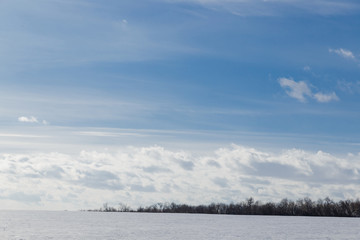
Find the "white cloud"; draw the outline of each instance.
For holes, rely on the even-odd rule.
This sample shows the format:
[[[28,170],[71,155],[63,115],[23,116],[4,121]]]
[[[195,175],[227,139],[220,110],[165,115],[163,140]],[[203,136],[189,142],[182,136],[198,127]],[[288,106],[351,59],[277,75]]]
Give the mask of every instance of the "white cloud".
[[[330,54],[331,53],[334,53],[344,58],[355,60],[356,58],[354,54],[351,51],[341,48],[337,49],[329,49]]]
[[[37,123],[39,122],[37,118],[33,116],[28,117],[22,116],[18,118],[18,121],[21,122],[33,123]]]
[[[341,80],[343,81],[338,81],[338,87],[341,91],[352,94],[356,94],[360,93],[360,81],[349,81]]]
[[[286,93],[291,97],[292,97],[302,102],[305,102],[306,100],[306,96],[311,96],[312,94],[310,89],[306,83],[302,81],[298,82],[288,78],[281,78],[277,81],[279,81],[280,86],[286,89]]]
[[[314,98],[319,102],[325,103],[326,102],[335,101],[339,101],[339,99],[335,92],[329,93],[331,94],[326,94],[319,92],[315,94],[314,93]]]
[[[195,153],[191,151],[173,151],[159,146],[145,147],[129,147],[112,151],[83,151],[79,154],[44,153],[28,154],[0,154],[0,180],[2,184],[0,195],[0,204],[6,208],[3,204],[22,204],[22,208],[55,209],[80,209],[101,207],[101,203],[114,201],[115,204],[120,201],[135,206],[151,204],[161,201],[173,201],[194,204],[206,203],[223,201],[227,202],[236,201],[252,196],[260,200],[271,200],[276,201],[282,198],[296,199],[305,196],[309,196],[315,199],[329,196],[336,199],[339,195],[355,198],[360,197],[358,192],[360,176],[360,155],[350,154],[344,157],[335,156],[321,151],[315,152],[309,152],[299,149],[290,149],[275,153],[238,145],[226,147],[204,153]]]
[[[18,118],[19,123],[20,122],[29,123],[42,123],[44,125],[48,125],[49,123],[45,120],[39,121],[36,117],[32,116],[26,117],[27,116],[22,116]]]
[[[296,99],[301,102],[306,102],[307,98],[308,97],[312,98],[321,103],[324,103],[332,101],[339,101],[339,99],[335,92],[329,93],[330,94],[325,94],[321,92],[313,93],[307,83],[306,83],[302,81],[297,82],[290,78],[279,78],[278,81],[281,87],[286,91],[287,95],[291,97]]]

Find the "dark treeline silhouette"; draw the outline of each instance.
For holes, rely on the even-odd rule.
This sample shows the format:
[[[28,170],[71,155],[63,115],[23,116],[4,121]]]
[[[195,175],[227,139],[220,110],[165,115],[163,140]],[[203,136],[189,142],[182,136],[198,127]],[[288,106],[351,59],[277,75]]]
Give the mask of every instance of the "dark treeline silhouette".
[[[218,214],[241,215],[273,215],[296,216],[320,216],[343,217],[360,217],[360,200],[343,200],[336,202],[327,197],[328,198],[313,201],[309,198],[305,198],[295,201],[284,199],[277,203],[269,202],[263,203],[260,201],[256,201],[252,198],[249,198],[242,202],[226,204],[224,203],[212,203],[208,205],[193,205],[170,203],[159,203],[145,207],[139,207],[136,211],[124,204],[119,204],[118,208],[111,207],[106,204],[101,209],[92,211],[115,212],[141,212],[164,213],[185,213],[208,214]]]

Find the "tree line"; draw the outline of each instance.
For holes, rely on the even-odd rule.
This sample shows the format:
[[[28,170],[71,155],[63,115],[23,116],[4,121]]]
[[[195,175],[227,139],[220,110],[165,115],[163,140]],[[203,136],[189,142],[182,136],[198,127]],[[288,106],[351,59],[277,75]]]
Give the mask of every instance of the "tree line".
[[[163,213],[183,213],[206,214],[217,214],[240,215],[272,215],[295,216],[318,216],[341,217],[360,217],[360,200],[341,200],[336,202],[327,197],[327,198],[314,201],[306,197],[295,201],[286,199],[283,199],[279,202],[266,202],[256,201],[251,197],[242,202],[226,204],[224,203],[212,203],[208,205],[194,205],[170,203],[159,203],[144,207],[140,207],[135,210],[125,204],[120,203],[117,208],[109,206],[106,202],[101,209],[90,211],[113,212],[140,212]]]

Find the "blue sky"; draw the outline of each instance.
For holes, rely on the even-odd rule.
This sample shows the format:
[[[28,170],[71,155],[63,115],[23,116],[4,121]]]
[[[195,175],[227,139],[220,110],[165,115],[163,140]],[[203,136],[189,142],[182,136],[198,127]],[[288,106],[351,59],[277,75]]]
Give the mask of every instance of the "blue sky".
[[[206,201],[232,201],[251,196],[272,200],[279,196],[293,198],[305,196],[322,197],[357,198],[355,191],[359,177],[357,170],[359,140],[360,65],[359,32],[360,5],[357,1],[323,0],[269,0],[265,1],[233,0],[226,1],[210,0],[93,1],[77,0],[28,1],[18,0],[0,2],[0,136],[3,171],[9,180],[15,173],[4,169],[16,168],[19,183],[3,189],[0,196],[3,205],[9,208],[52,209],[91,207],[116,198],[136,204],[144,204],[138,196],[147,196],[149,203],[167,200],[198,203],[211,188],[209,184],[195,188],[180,184],[185,180],[193,181],[195,172],[219,187]],[[105,187],[101,197],[89,202],[84,201],[100,189],[91,185],[95,179],[109,187],[120,180],[121,167],[115,159],[126,154],[123,161],[137,161],[122,174],[137,175],[138,182],[133,183],[130,176],[121,178],[121,188]],[[65,193],[48,193],[49,172],[57,172],[50,180],[68,187]],[[295,168],[304,175],[298,178],[275,177],[284,166]],[[245,189],[231,187],[241,177],[245,179],[259,180]],[[308,192],[287,189],[285,182],[309,186]],[[156,166],[165,164],[171,154],[174,166],[168,172]],[[152,171],[143,176],[139,169],[157,169],[156,173],[173,173],[159,177]],[[339,184],[347,171],[353,171],[347,186]],[[80,165],[85,152],[92,156],[90,165]],[[175,175],[179,178],[172,186],[156,186],[170,178],[177,179]],[[317,171],[320,165],[332,173],[323,178]],[[215,171],[208,166],[221,166],[221,161],[230,169]],[[231,171],[230,159],[235,164],[249,167]],[[268,174],[259,163],[274,164]],[[98,154],[104,154],[103,161],[109,161],[103,167],[99,162]],[[249,154],[259,156],[252,163],[247,161]],[[31,183],[26,189],[20,187],[21,180]],[[38,189],[33,187],[36,181],[45,181]],[[160,154],[159,160],[143,152]],[[319,153],[325,153],[327,160],[319,160]],[[288,151],[294,151],[291,159],[286,158]],[[54,159],[54,165],[46,164],[47,159]],[[334,173],[339,166],[344,172]],[[30,169],[36,172],[29,175],[25,174]],[[135,160],[130,156],[138,155],[142,156]],[[268,189],[266,193],[255,189]],[[141,166],[149,161],[150,166]],[[58,163],[63,161],[67,168]]]

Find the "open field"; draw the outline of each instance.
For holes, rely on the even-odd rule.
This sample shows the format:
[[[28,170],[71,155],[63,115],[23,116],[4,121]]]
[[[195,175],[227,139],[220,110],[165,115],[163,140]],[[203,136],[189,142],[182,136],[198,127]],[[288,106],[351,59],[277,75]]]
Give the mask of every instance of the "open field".
[[[145,239],[149,240],[176,239],[195,239],[199,240],[224,239],[311,239],[360,239],[360,221],[356,218],[301,217],[265,216],[240,216],[218,215],[180,214],[148,213],[114,213],[92,212],[52,212],[30,211],[0,211],[0,239],[23,240],[64,239],[70,240],[83,239],[134,239],[138,240]]]

